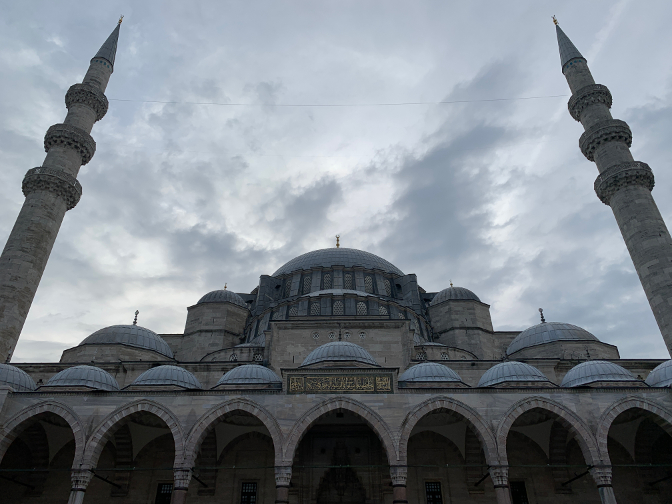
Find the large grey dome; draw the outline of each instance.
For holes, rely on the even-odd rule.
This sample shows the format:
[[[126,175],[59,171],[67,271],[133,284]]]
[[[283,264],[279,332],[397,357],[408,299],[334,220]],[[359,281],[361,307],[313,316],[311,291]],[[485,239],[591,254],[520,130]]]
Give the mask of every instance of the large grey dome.
[[[299,256],[291,260],[277,270],[272,276],[276,277],[282,275],[302,270],[308,270],[314,267],[318,267],[329,268],[333,266],[342,266],[348,268],[357,266],[372,270],[375,269],[384,271],[399,276],[404,276],[403,272],[386,260],[371,253],[355,249],[343,248],[330,248],[309,252]]]
[[[513,361],[508,361],[497,364],[486,371],[482,376],[478,383],[478,387],[487,387],[503,383],[520,382],[551,382],[539,369],[525,363]]]
[[[649,386],[654,387],[667,387],[672,386],[672,360],[669,360],[662,363],[652,370],[648,376],[646,382]]]
[[[245,308],[249,308],[247,304],[243,299],[243,298],[234,292],[229,290],[224,289],[222,290],[217,290],[210,292],[205,295],[199,300],[197,304],[208,303],[214,303],[227,302],[241,306]]]
[[[480,301],[477,295],[468,289],[461,287],[449,287],[436,294],[436,296],[430,301],[430,307],[446,301],[451,300],[471,300]]]
[[[365,349],[358,345],[349,342],[337,341],[322,345],[311,352],[304,360],[301,367],[315,364],[321,362],[357,362],[375,366],[379,365],[372,356]]]
[[[218,381],[217,386],[222,385],[231,385],[270,384],[281,384],[282,380],[271,370],[261,365],[255,364],[247,364],[233,368],[222,376]]]
[[[132,386],[175,386],[187,389],[202,389],[202,385],[192,373],[180,367],[171,365],[162,365],[150,369],[144,372],[133,381]]]
[[[98,330],[81,342],[79,346],[86,345],[117,344],[150,350],[154,351],[171,359],[173,358],[173,354],[167,343],[157,334],[150,330],[137,325],[115,325]]]
[[[425,362],[413,366],[405,371],[399,378],[398,382],[462,382],[461,378],[455,371],[444,365],[430,362]]]
[[[48,381],[47,386],[80,387],[85,387],[100,390],[111,391],[115,391],[119,390],[119,386],[116,380],[107,372],[97,367],[85,365],[79,365],[64,370],[56,374]]]
[[[587,331],[577,326],[571,324],[555,322],[543,322],[527,329],[522,332],[511,342],[506,351],[507,356],[525,348],[544,344],[556,341],[595,341],[599,342],[599,339]]]
[[[571,369],[564,377],[561,384],[562,387],[574,387],[587,385],[596,382],[633,382],[637,380],[631,372],[620,366],[614,363],[606,361],[595,360],[581,363]]]
[[[0,385],[8,385],[18,392],[34,391],[36,389],[36,385],[32,378],[24,371],[16,367],[9,364],[0,364]]]

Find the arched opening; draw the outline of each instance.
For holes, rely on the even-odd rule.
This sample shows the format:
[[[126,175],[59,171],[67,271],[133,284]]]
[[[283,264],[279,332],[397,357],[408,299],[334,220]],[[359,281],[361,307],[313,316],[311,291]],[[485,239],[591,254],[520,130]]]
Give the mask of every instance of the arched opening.
[[[29,503],[47,497],[55,502],[67,502],[71,487],[70,474],[75,456],[75,439],[69,423],[63,417],[51,412],[43,412],[25,420],[15,427],[9,435],[14,438],[6,450],[0,464],[0,484],[1,492],[0,499],[4,502]]]

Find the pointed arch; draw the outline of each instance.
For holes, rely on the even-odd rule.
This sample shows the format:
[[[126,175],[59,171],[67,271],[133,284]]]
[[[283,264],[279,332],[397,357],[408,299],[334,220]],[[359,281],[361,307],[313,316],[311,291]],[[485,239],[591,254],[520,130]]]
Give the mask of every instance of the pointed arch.
[[[254,416],[263,423],[269,432],[273,442],[275,455],[276,465],[282,460],[282,455],[283,437],[279,426],[273,415],[262,406],[246,398],[239,398],[230,400],[213,407],[200,418],[192,428],[186,441],[185,445],[184,466],[191,467],[195,462],[198,451],[203,440],[209,431],[220,418],[228,413],[238,410],[248,413]]]
[[[75,440],[75,453],[73,461],[73,468],[78,467],[83,458],[86,442],[86,437],[84,428],[79,417],[71,408],[64,404],[52,400],[48,400],[26,408],[22,410],[14,416],[0,428],[0,461],[2,460],[6,451],[12,443],[28,425],[21,427],[22,424],[33,417],[45,413],[51,413],[57,415],[67,422],[71,429]]]
[[[284,461],[290,465],[300,441],[310,428],[320,417],[333,410],[342,409],[353,413],[362,418],[371,428],[381,441],[385,449],[388,460],[393,465],[398,459],[398,454],[396,444],[390,428],[380,415],[364,404],[354,399],[342,396],[338,396],[324,401],[315,406],[302,415],[295,423],[287,438],[284,450]]]
[[[402,423],[399,435],[399,462],[406,465],[408,455],[407,451],[409,438],[416,424],[425,416],[433,411],[442,410],[454,412],[463,417],[479,439],[483,448],[488,465],[498,465],[498,454],[495,439],[491,430],[478,412],[465,404],[447,396],[439,396],[427,400],[419,404],[407,415]]]
[[[181,462],[184,456],[184,436],[182,426],[180,422],[173,412],[164,406],[151,400],[141,399],[121,406],[108,415],[104,419],[95,430],[89,439],[86,445],[83,462],[84,467],[95,467],[105,445],[114,432],[112,428],[125,418],[135,413],[143,411],[154,415],[163,420],[171,432],[174,441],[175,457],[175,462]]]
[[[499,423],[496,437],[500,461],[504,464],[508,464],[507,448],[506,443],[511,426],[523,414],[534,409],[541,409],[557,415],[557,420],[574,436],[581,449],[587,464],[592,465],[600,463],[600,454],[595,437],[590,429],[579,416],[558,402],[542,397],[530,397],[517,402],[511,406]]]

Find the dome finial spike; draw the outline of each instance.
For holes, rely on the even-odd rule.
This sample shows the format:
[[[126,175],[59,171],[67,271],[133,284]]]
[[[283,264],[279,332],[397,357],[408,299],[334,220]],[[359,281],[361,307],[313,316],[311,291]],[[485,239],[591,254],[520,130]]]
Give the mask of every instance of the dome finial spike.
[[[139,312],[139,310],[136,310],[135,312],[135,316],[133,321],[133,325],[137,325],[137,320]]]
[[[543,312],[543,308],[539,308],[538,310],[540,314],[542,323],[546,323]]]
[[[553,19],[553,23],[557,26],[559,26],[559,23],[555,15],[553,15],[552,18]]]
[[[124,17],[124,15],[120,15],[120,17],[118,21],[119,26],[122,22]]]
[[[450,283],[450,287],[452,288],[453,287],[453,283],[451,278]]]
[[[340,248],[340,235],[336,235],[336,248]]]
[[[227,285],[229,284],[225,283],[224,290],[227,290]]]

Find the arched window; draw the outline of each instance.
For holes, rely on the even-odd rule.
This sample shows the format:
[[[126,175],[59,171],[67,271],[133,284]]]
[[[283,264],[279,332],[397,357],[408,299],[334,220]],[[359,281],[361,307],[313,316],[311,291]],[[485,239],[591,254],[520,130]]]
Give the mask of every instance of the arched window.
[[[365,276],[364,282],[365,284],[365,292],[369,293],[373,293],[373,280],[371,276]]]
[[[386,296],[391,297],[392,294],[391,289],[391,284],[389,280],[388,279],[384,279],[385,292]]]
[[[344,276],[344,289],[352,290],[353,288],[353,281],[352,274],[347,272]]]
[[[405,313],[404,311],[399,311],[398,314],[398,318],[400,319],[404,319],[406,318]]]
[[[357,303],[357,315],[367,315],[368,312],[366,303],[361,301],[360,301],[358,302]]]
[[[297,316],[298,314],[298,304],[294,304],[290,306],[289,312],[289,316]]]
[[[332,289],[332,278],[330,273],[326,273],[323,278],[324,290]]]
[[[320,315],[321,310],[320,309],[320,303],[318,302],[313,302],[311,303],[310,314],[313,315]]]
[[[310,276],[306,276],[303,280],[303,294],[307,294],[310,293],[311,286],[312,282],[312,280]]]
[[[379,308],[379,314],[382,315],[388,315],[388,310],[386,306],[384,305],[380,305]]]
[[[285,281],[285,297],[290,297],[291,291],[292,280],[291,278],[287,278]]]
[[[343,315],[344,313],[344,305],[342,300],[335,300],[333,304],[333,315]]]

